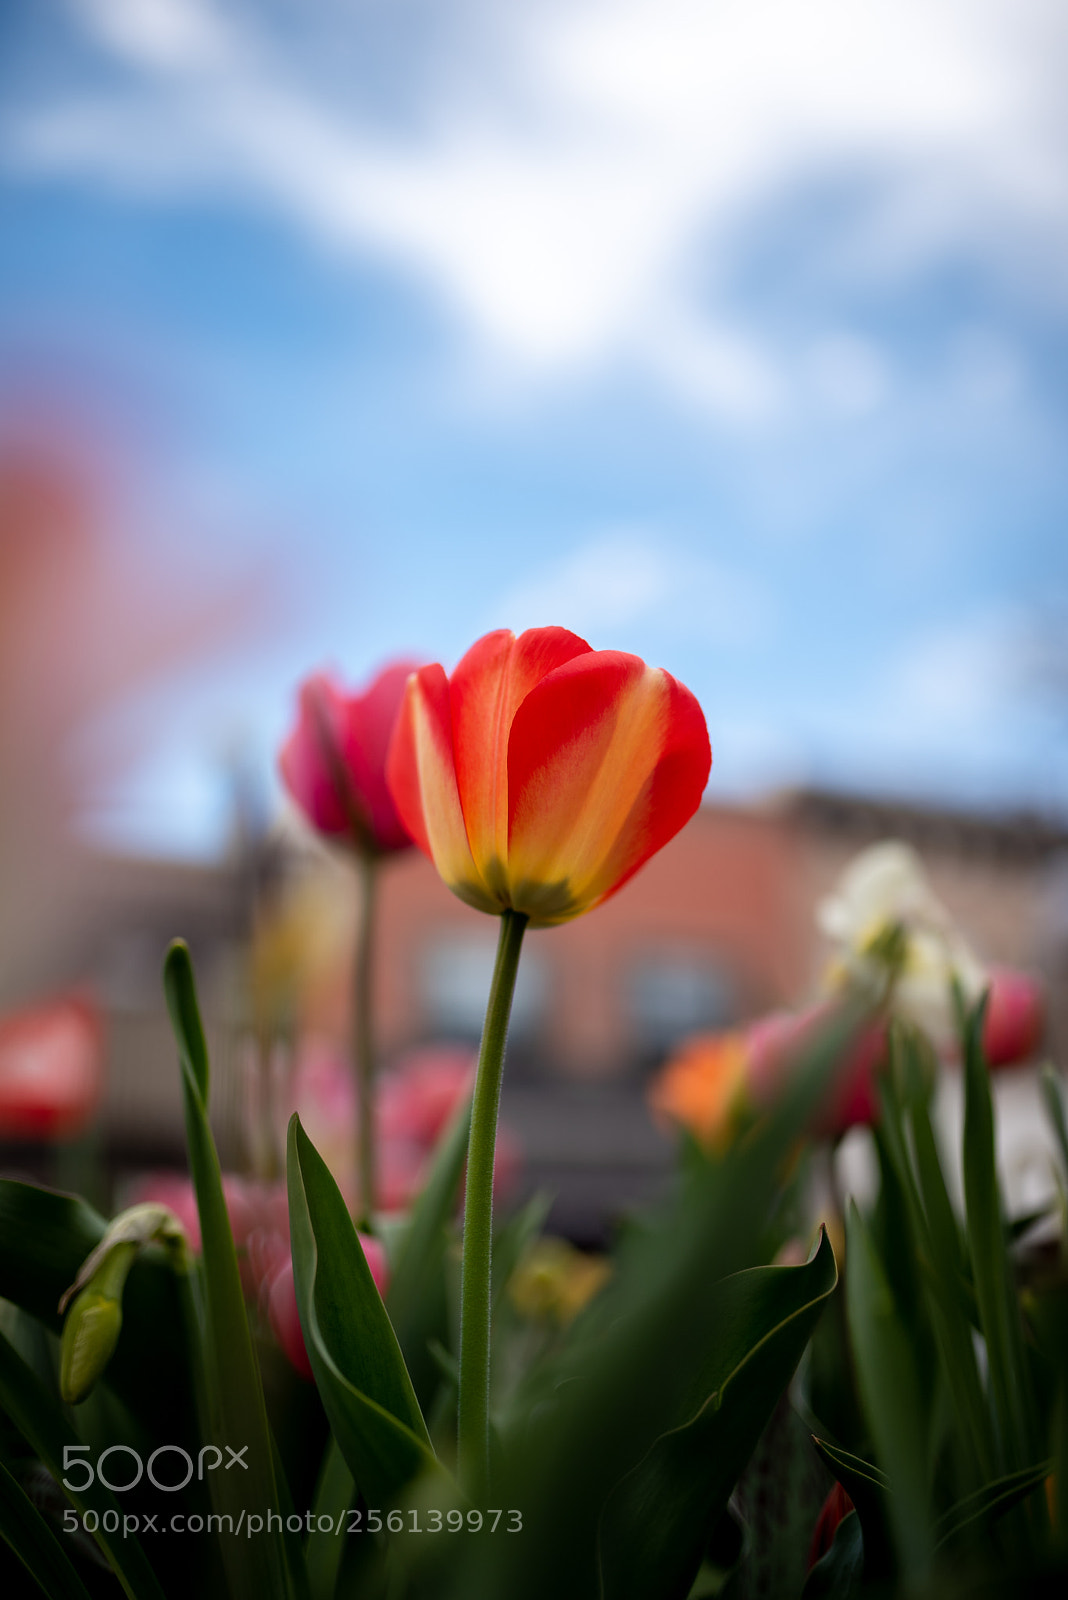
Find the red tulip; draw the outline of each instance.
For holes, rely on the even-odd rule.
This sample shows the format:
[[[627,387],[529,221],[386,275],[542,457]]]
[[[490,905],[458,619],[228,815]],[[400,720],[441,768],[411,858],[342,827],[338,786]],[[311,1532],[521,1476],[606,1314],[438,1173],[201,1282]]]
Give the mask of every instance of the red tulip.
[[[1003,968],[990,971],[988,999],[983,1031],[983,1047],[990,1068],[1014,1065],[1032,1059],[1038,1051],[1044,1030],[1045,1006],[1043,989],[1038,980],[1021,971]]]
[[[486,635],[467,652],[449,679],[440,665],[426,666],[410,678],[387,761],[387,777],[401,819],[452,890],[468,904],[495,915],[509,908],[528,916],[533,927],[562,923],[598,905],[616,891],[681,828],[698,807],[709,774],[711,755],[704,717],[693,695],[662,670],[649,668],[637,657],[613,651],[594,651],[572,632],[552,627],[529,630],[517,639],[506,629]]]
[[[649,1104],[657,1119],[688,1128],[702,1144],[715,1151],[724,1148],[749,1118],[777,1102],[807,1047],[813,1044],[830,1014],[825,1006],[798,1013],[782,1012],[767,1016],[738,1031],[697,1035],[685,1040],[650,1085]],[[836,1067],[822,1101],[811,1118],[808,1130],[813,1137],[835,1139],[855,1125],[871,1124],[879,1114],[875,1079],[887,1050],[885,1027],[873,1024],[858,1037]]]
[[[326,835],[348,838],[365,852],[382,854],[404,849],[413,842],[400,820],[385,781],[384,766],[392,730],[413,663],[398,663],[383,670],[363,694],[347,695],[328,675],[320,673],[307,678],[300,688],[298,720],[280,752],[279,765],[286,787],[313,826]]]
[[[840,1483],[836,1482],[829,1492],[818,1516],[811,1541],[808,1559],[808,1570],[812,1568],[818,1560],[830,1550],[839,1524],[854,1508],[852,1500]]]
[[[817,1136],[836,1139],[855,1125],[870,1125],[878,1119],[876,1076],[887,1055],[886,1025],[875,1023],[864,1029],[835,1068],[824,1097],[813,1118],[810,1131]],[[823,1026],[828,1022],[832,1011],[826,1005],[811,1007],[799,1013],[779,1012],[750,1025],[746,1035],[749,1047],[749,1078],[753,1100],[765,1105],[775,1098],[807,1047],[815,1043]]]
[[[75,995],[11,1014],[0,1022],[0,1138],[35,1140],[63,1140],[75,1137],[88,1125],[98,1106],[104,1083],[103,1026],[96,1006],[82,995]]]
[[[297,1306],[292,1262],[288,1253],[270,1283],[267,1301],[268,1318],[279,1345],[298,1374],[308,1380],[313,1380],[313,1373],[307,1352]],[[359,1232],[359,1238],[367,1264],[380,1294],[384,1294],[388,1283],[388,1270],[384,1250],[376,1239]]]

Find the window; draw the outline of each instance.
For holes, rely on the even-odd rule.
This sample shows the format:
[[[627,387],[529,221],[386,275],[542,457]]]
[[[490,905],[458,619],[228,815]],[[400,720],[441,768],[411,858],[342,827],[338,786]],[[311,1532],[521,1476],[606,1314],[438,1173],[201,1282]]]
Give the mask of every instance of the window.
[[[421,1007],[428,1030],[439,1036],[477,1040],[481,1034],[492,978],[497,940],[443,932],[424,948],[421,966]],[[546,969],[537,952],[528,947],[523,951],[513,1003],[510,1038],[521,1041],[534,1035],[544,1014],[547,985]]]
[[[737,1013],[734,984],[727,969],[709,953],[687,949],[660,949],[633,960],[626,979],[630,1019],[636,1033],[636,1044],[644,1053],[659,1055],[690,1033],[728,1026]]]

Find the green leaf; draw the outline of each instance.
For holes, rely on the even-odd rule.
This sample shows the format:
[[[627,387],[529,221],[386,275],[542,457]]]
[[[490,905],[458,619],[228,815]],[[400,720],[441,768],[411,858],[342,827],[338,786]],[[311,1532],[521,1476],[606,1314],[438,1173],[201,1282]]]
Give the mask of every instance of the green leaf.
[[[216,1510],[237,1520],[243,1510],[274,1514],[279,1530],[282,1525],[278,1487],[259,1367],[255,1356],[215,1145],[208,1118],[208,1063],[188,948],[179,940],[169,948],[164,967],[164,991],[179,1051],[188,1153],[200,1220],[205,1334],[204,1375],[209,1416],[205,1419],[206,1442],[241,1453],[249,1468],[240,1475],[225,1470],[212,1473],[209,1480]],[[221,1550],[234,1592],[255,1595],[260,1600],[285,1600],[289,1587],[284,1539],[268,1519],[268,1533],[242,1542],[221,1537]]]
[[[14,1478],[0,1462],[0,1534],[49,1600],[89,1600],[89,1594],[54,1533]]]
[[[813,1443],[830,1470],[853,1502],[862,1529],[866,1573],[869,1578],[886,1576],[893,1568],[889,1527],[889,1510],[890,1488],[888,1480],[878,1467],[828,1441],[813,1437]]]
[[[935,1527],[936,1548],[941,1549],[957,1538],[962,1532],[979,1524],[988,1526],[1023,1500],[1047,1478],[1053,1469],[1053,1462],[1048,1460],[996,1480],[958,1502],[942,1515]]]
[[[849,1512],[837,1526],[831,1548],[812,1567],[802,1592],[802,1600],[848,1600],[859,1593],[865,1568],[865,1538],[857,1512]]]
[[[331,1530],[337,1529],[339,1518],[345,1519],[342,1524],[343,1530],[347,1528],[346,1515],[355,1498],[355,1480],[332,1434],[328,1439],[314,1500],[313,1528],[307,1539],[305,1548],[309,1588],[315,1600],[333,1600],[344,1547],[345,1531],[339,1536],[335,1530],[328,1533],[320,1528],[320,1517],[329,1517]]]
[[[1045,1108],[1057,1141],[1064,1170],[1064,1179],[1068,1183],[1068,1120],[1065,1109],[1063,1084],[1060,1075],[1052,1065],[1047,1063],[1042,1069],[1040,1076],[1040,1082]]]
[[[994,1116],[988,1069],[982,1050],[982,1030],[985,1007],[985,996],[964,1021],[963,1041],[965,1103],[963,1165],[967,1231],[980,1324],[987,1350],[990,1385],[997,1417],[1003,1465],[1019,1470],[1037,1457],[1037,1412],[1025,1357],[1019,1307],[1006,1241],[995,1159]]]
[[[428,1405],[438,1385],[438,1371],[428,1352],[432,1340],[446,1337],[447,1307],[445,1268],[449,1224],[455,1209],[467,1151],[471,1106],[470,1098],[457,1110],[438,1143],[429,1177],[415,1204],[392,1266],[385,1302],[416,1391]]]
[[[686,1596],[700,1564],[708,1537],[794,1370],[824,1304],[838,1281],[834,1256],[825,1232],[821,1232],[819,1247],[803,1267],[763,1267],[740,1272],[722,1283],[717,1325],[710,1340],[699,1382],[705,1397],[688,1421],[657,1438],[643,1459],[615,1488],[605,1507],[599,1532],[604,1593],[617,1600],[668,1600]]]
[[[688,1163],[672,1194],[620,1237],[607,1285],[530,1372],[498,1416],[501,1454],[494,1464],[492,1505],[520,1509],[523,1532],[457,1549],[458,1572],[443,1592],[458,1598],[507,1595],[510,1600],[585,1600],[599,1592],[598,1532],[603,1508],[619,1480],[640,1463],[661,1436],[692,1421],[717,1381],[702,1383],[710,1347],[717,1341],[724,1280],[757,1264],[765,1224],[781,1193],[784,1169],[827,1083],[866,1020],[866,1013],[854,1008],[836,1015],[812,1042],[778,1105],[754,1123],[720,1160]]]
[[[334,1178],[295,1117],[290,1122],[287,1160],[292,1247],[297,1300],[308,1355],[334,1435],[363,1495],[372,1505],[389,1503],[416,1474],[436,1468],[436,1460],[394,1330],[367,1265],[357,1233]]]
[[[98,1514],[101,1526],[94,1536],[130,1600],[163,1600],[163,1594],[136,1536],[124,1537],[121,1532],[107,1532],[103,1513],[115,1512],[117,1529],[122,1529],[122,1509],[114,1494],[95,1477],[84,1491],[68,1488],[62,1479],[69,1474],[69,1481],[80,1482],[85,1474],[76,1470],[75,1462],[86,1462],[89,1453],[71,1427],[62,1408],[8,1341],[0,1334],[0,1406],[57,1483],[62,1486],[75,1507],[81,1511],[92,1510]],[[65,1450],[75,1450],[65,1460]]]
[[[892,1488],[888,1510],[896,1547],[904,1569],[912,1578],[924,1575],[929,1564],[932,1545],[928,1491],[925,1417],[911,1343],[898,1315],[882,1263],[854,1202],[849,1203],[846,1220],[846,1301],[857,1379],[863,1410],[884,1472]]]

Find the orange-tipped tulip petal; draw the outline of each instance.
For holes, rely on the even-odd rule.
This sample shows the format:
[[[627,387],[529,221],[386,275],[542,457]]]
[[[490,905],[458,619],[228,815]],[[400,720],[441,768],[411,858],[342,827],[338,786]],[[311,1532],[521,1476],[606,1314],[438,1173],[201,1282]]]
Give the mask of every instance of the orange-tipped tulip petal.
[[[387,763],[387,777],[401,819],[456,894],[479,909],[495,913],[509,908],[527,914],[535,927],[569,920],[605,900],[678,831],[698,807],[712,761],[704,718],[694,697],[666,673],[619,652],[597,652],[562,628],[544,628],[515,637],[505,630],[485,636],[465,656],[449,681],[440,667],[425,668],[410,679]]]

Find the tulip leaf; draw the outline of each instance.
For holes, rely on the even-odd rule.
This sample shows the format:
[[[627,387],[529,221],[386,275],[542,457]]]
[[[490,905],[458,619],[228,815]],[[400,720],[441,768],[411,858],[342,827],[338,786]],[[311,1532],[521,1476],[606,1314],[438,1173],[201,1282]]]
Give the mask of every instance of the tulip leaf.
[[[471,1104],[469,1096],[455,1113],[438,1142],[429,1177],[411,1213],[394,1260],[385,1299],[390,1318],[417,1393],[428,1403],[438,1385],[437,1369],[428,1353],[431,1340],[445,1336],[447,1316],[445,1269],[449,1222],[454,1214],[467,1151]]]
[[[236,1520],[250,1508],[267,1515],[268,1532],[237,1549],[232,1539],[221,1539],[222,1555],[235,1590],[256,1594],[259,1600],[284,1600],[289,1588],[278,1484],[259,1367],[256,1361],[215,1145],[208,1118],[209,1068],[189,952],[184,942],[177,941],[169,948],[164,967],[164,990],[179,1053],[188,1153],[201,1230],[204,1339],[203,1374],[207,1415],[202,1422],[206,1442],[240,1454],[248,1469],[239,1476],[226,1470],[212,1473],[209,1482],[217,1511]]]
[[[619,1238],[608,1283],[518,1385],[498,1414],[500,1455],[493,1463],[492,1504],[521,1509],[523,1530],[506,1541],[482,1541],[463,1561],[455,1594],[507,1594],[510,1600],[585,1600],[600,1589],[598,1537],[604,1507],[621,1480],[643,1460],[661,1436],[690,1422],[727,1372],[707,1382],[708,1353],[721,1338],[720,1304],[726,1279],[757,1264],[769,1214],[781,1193],[783,1168],[831,1076],[868,1016],[853,1007],[836,1014],[808,1045],[779,1102],[717,1160],[688,1163],[672,1193]]]
[[[1048,1063],[1041,1069],[1040,1084],[1045,1109],[1057,1142],[1064,1170],[1064,1179],[1068,1182],[1068,1117],[1066,1117],[1063,1082],[1060,1075],[1052,1065]]]
[[[1053,1461],[1047,1460],[996,1480],[958,1502],[942,1515],[935,1527],[936,1548],[940,1550],[977,1523],[989,1525],[1006,1513],[1042,1484],[1053,1470]]]
[[[928,1566],[932,1545],[928,1500],[926,1423],[913,1349],[892,1297],[883,1264],[854,1202],[849,1203],[846,1220],[846,1292],[847,1312],[862,1408],[891,1491],[888,1510],[895,1543],[903,1566],[910,1575],[921,1575]]]
[[[0,1462],[0,1534],[48,1600],[89,1600],[89,1593],[52,1530],[17,1481]]]
[[[333,1176],[294,1116],[290,1122],[287,1160],[292,1247],[297,1301],[308,1355],[335,1438],[363,1496],[373,1505],[389,1502],[416,1475],[437,1465],[397,1338],[367,1264],[355,1228]]]
[[[1037,1456],[1037,1413],[1025,1356],[1019,1306],[1005,1235],[995,1157],[994,1115],[988,1068],[982,1050],[982,1036],[986,997],[963,1020],[964,1096],[963,1168],[967,1234],[981,1330],[986,1344],[990,1382],[1004,1467],[1020,1469]]]
[[[796,1366],[824,1304],[838,1281],[834,1255],[824,1231],[817,1249],[804,1267],[756,1267],[727,1278],[722,1284],[718,1317],[698,1383],[705,1396],[687,1422],[658,1436],[640,1463],[618,1484],[606,1503],[599,1528],[603,1593],[615,1600],[686,1600],[709,1536]]]
[[[801,1600],[847,1600],[859,1593],[866,1563],[866,1541],[859,1515],[851,1511],[838,1524],[831,1547],[813,1566],[803,1587]]]
[[[866,1573],[869,1578],[884,1576],[893,1569],[889,1528],[889,1482],[878,1467],[828,1441],[814,1437],[812,1441],[823,1460],[852,1501],[862,1529]]]
[[[163,1592],[135,1535],[124,1537],[121,1532],[108,1532],[104,1513],[114,1512],[116,1529],[123,1527],[121,1506],[112,1491],[105,1487],[95,1473],[84,1490],[68,1488],[62,1479],[86,1463],[87,1451],[68,1421],[65,1412],[9,1342],[0,1333],[0,1407],[78,1511],[96,1511],[99,1521],[96,1539],[130,1600],[163,1600]],[[85,1481],[81,1473],[68,1481]]]

